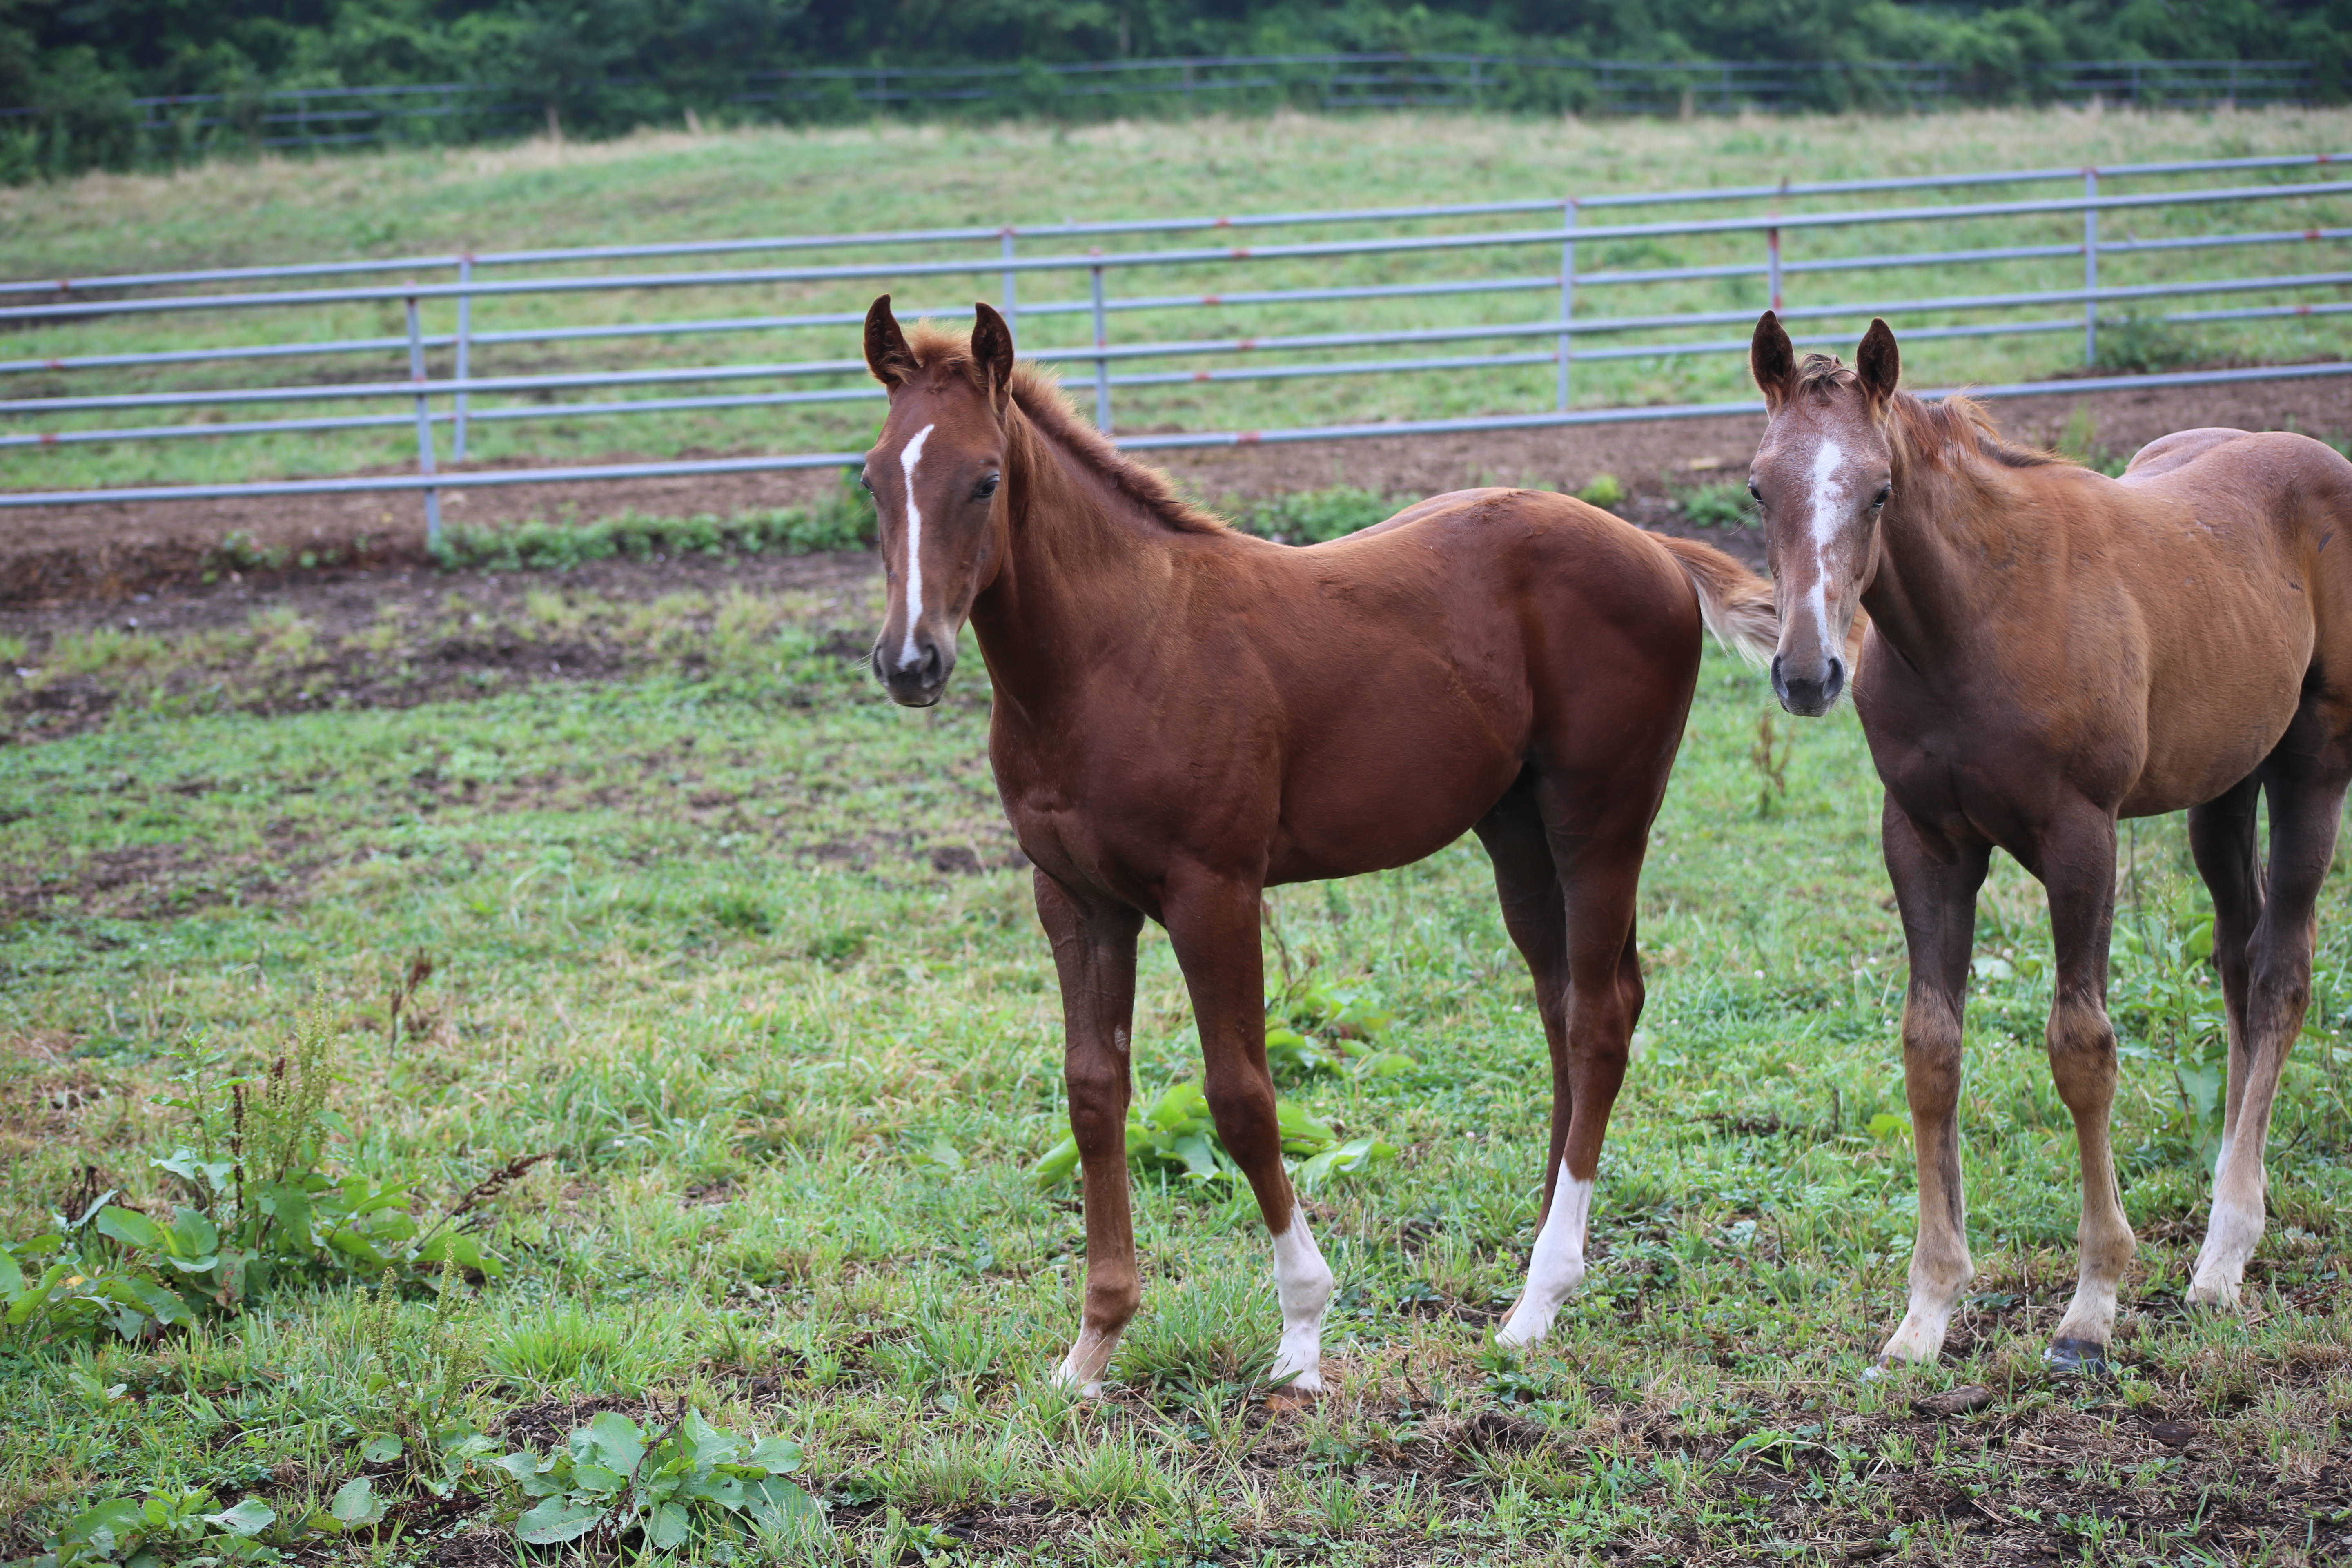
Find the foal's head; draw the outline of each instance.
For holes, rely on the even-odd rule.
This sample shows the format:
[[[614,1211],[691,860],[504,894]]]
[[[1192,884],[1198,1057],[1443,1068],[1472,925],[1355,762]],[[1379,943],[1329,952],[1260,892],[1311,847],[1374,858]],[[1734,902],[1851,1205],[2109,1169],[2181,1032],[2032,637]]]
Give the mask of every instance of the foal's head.
[[[969,345],[929,337],[919,327],[919,352],[901,331],[886,294],[872,303],[865,326],[865,356],[871,372],[888,389],[889,407],[880,437],[866,457],[861,480],[875,500],[889,593],[887,618],[870,660],[895,701],[918,708],[937,703],[954,666],[958,637],[976,598],[1003,559],[1006,524],[1002,497],[1005,413],[1014,365],[1013,340],[998,312],[981,302]]]
[[[1827,355],[1809,354],[1801,363],[1775,313],[1767,311],[1759,322],[1751,345],[1751,371],[1766,399],[1769,424],[1752,467],[1748,489],[1762,508],[1780,619],[1780,645],[1770,666],[1774,689],[1789,712],[1809,716],[1825,713],[1841,696],[1848,674],[1842,654],[1861,597],[1876,567],[1881,514],[1892,495],[1892,451],[1885,419],[1900,374],[1895,337],[1883,321],[1874,320],[1851,370]]]

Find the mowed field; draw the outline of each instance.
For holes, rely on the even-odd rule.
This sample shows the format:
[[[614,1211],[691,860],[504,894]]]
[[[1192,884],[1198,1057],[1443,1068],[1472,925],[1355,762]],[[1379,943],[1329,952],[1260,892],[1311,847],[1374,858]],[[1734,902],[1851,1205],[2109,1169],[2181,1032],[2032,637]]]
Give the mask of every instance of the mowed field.
[[[1570,122],[1427,115],[1043,127],[647,133],[617,143],[402,152],[317,162],[271,160],[0,191],[0,277],[16,279],[502,250],[1026,224],[1303,212],[2279,154],[2352,153],[2352,114],[2342,110],[2157,116],[2053,110],[1902,120]],[[982,242],[484,268],[482,279],[980,258],[976,273],[490,297],[474,305],[476,333],[835,312],[845,323],[785,331],[481,344],[469,363],[476,376],[856,360],[856,317],[886,289],[905,316],[1002,300],[994,239]],[[620,415],[563,412],[562,405],[833,388],[875,390],[856,374],[475,396],[468,457],[480,462],[574,461],[616,454],[860,450],[871,437],[879,405],[858,401]],[[30,415],[8,427],[53,432],[169,424],[390,416],[380,427],[57,447],[0,457],[7,489],[234,480],[414,464],[415,437],[402,403],[379,399]],[[1118,389],[1115,421],[1122,430],[1228,429],[1550,409],[1556,371],[1549,364],[1208,384],[1185,379],[1202,368],[1248,368],[1252,356],[1175,356],[1115,364],[1116,372],[1173,374],[1177,384]],[[1504,325],[1558,318],[1556,287],[1507,291],[1116,311],[1114,343]],[[1560,247],[1548,240],[1489,248],[1111,268],[1105,287],[1116,300],[1558,277]],[[1577,269],[1623,279],[1579,288],[1579,318],[1758,311],[1769,301],[1761,235],[1746,233],[1584,242]],[[403,339],[404,306],[389,301],[24,324],[9,334],[11,362],[325,339]],[[7,376],[15,397],[126,394],[408,378],[404,350]],[[1789,274],[1785,302],[1801,307],[2080,288],[2080,252],[1983,263]],[[2343,316],[2110,329],[2110,370],[2326,358],[2343,346]],[[2081,245],[2080,214],[2059,213],[1789,231],[1783,250],[1791,267],[1881,254]],[[1673,352],[1577,363],[1572,399],[1585,407],[1738,399],[1748,395],[1739,353]],[[2232,232],[2312,233],[2352,226],[2352,199],[2341,195],[2109,213],[2105,240],[2190,241]],[[2079,331],[1917,342],[1905,354],[1920,385],[2032,380],[2083,369]],[[2147,251],[2103,258],[2103,285],[2342,271],[2345,240]],[[1369,237],[1557,228],[1559,214],[1518,213],[1377,225],[1345,224],[1237,230],[1254,247]],[[2065,198],[2080,189],[2068,180],[1798,199],[1807,211]],[[1549,351],[1549,338],[1505,337],[1258,355],[1304,364]],[[1223,245],[1234,237],[1198,231],[1023,240],[1024,257]],[[2341,300],[2346,289],[2117,301],[2108,316]],[[2107,195],[2309,181],[2309,170],[2256,170],[2107,180]],[[1634,343],[1738,344],[1743,331],[1721,323],[1580,338],[1579,351],[1603,353]],[[1771,202],[1588,209],[1580,225],[1757,216]],[[1084,270],[1031,274],[1019,286],[1024,310],[1083,304]],[[1084,311],[1024,319],[1025,348],[1089,342]],[[1897,310],[1898,331],[1986,322],[1983,311]],[[1868,310],[1804,326],[1850,344],[1868,323]],[[1640,283],[1641,274],[1688,265],[1745,268],[1735,275]],[[398,273],[295,280],[303,286],[397,285]],[[456,306],[425,300],[424,331],[454,331]],[[2011,318],[2062,321],[2080,310],[2060,302]]]
[[[1148,1158],[1136,1173],[1146,1302],[1098,1402],[1049,1383],[1076,1322],[1085,1248],[1074,1189],[1032,1174],[1066,1131],[1054,971],[984,761],[987,686],[973,648],[940,710],[894,709],[861,667],[881,605],[878,565],[858,552],[599,561],[556,572],[326,573],[0,619],[0,1239],[33,1304],[0,1331],[0,1558],[471,1564],[526,1561],[1214,1563],[2329,1563],[2352,1552],[2352,1337],[2343,1212],[2352,1191],[2352,900],[2339,874],[2322,906],[2311,1026],[2287,1073],[2273,1142],[2270,1223],[2240,1316],[2183,1311],[2217,1136],[2221,1037],[2205,900],[2178,818],[2128,834],[2110,999],[2126,1051],[2116,1142],[2138,1249],[2108,1378],[2053,1378],[2039,1357],[2074,1283],[2074,1138],[2043,1063],[2049,925],[2037,885],[2001,858],[1981,900],[1962,1121],[1977,1279],[1938,1366],[1864,1377],[1897,1312],[1916,1209],[1896,1034],[1906,963],[1876,843],[1879,792],[1851,710],[1803,724],[1780,715],[1759,674],[1712,650],[1646,873],[1640,929],[1650,996],[1596,1196],[1591,1272],[1547,1343],[1522,1358],[1492,1345],[1532,1245],[1549,1091],[1539,1025],[1474,841],[1407,869],[1271,896],[1270,1016],[1316,1043],[1285,1052],[1281,1092],[1335,1142],[1383,1145],[1314,1183],[1307,1207],[1339,1278],[1320,1404],[1284,1409],[1265,1384],[1279,1323],[1263,1229],[1244,1191]],[[695,226],[820,229],[883,222],[891,177],[951,214],[1126,200],[1157,149],[1172,206],[1336,199],[1343,165],[1402,201],[1515,190],[1564,144],[1612,148],[1624,184],[1879,172],[1899,156],[1975,164],[2261,148],[2345,121],[1984,116],[1934,121],[1563,128],[1423,120],[1283,122],[1296,157],[1257,126],[751,136],[240,167],[6,194],[8,252],[89,270],[113,251],[237,261],[329,247],[358,214],[403,213],[402,248],[504,231],[558,244]],[[715,1426],[790,1471],[766,1511],[695,1502],[676,1545],[593,1524],[567,1544],[518,1541],[551,1455],[583,1496],[620,1418],[646,1441]],[[1176,1109],[1201,1070],[1188,1003],[1164,939],[1146,932],[1133,1049],[1139,1105]],[[276,1272],[222,1272],[238,1225]],[[289,1245],[287,1199],[283,1171],[318,1221]]]

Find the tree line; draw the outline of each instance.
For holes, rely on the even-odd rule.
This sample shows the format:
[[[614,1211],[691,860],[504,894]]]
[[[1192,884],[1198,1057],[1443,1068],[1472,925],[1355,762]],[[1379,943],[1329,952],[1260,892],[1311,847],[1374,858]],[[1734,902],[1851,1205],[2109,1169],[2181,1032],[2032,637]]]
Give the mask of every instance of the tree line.
[[[1883,103],[1866,61],[1929,61],[1948,66],[1959,95],[1973,101],[2026,101],[2049,90],[2042,68],[2064,59],[2285,59],[2309,63],[2318,97],[2343,100],[2352,59],[2352,0],[2076,0],[2016,5],[1858,0],[0,0],[0,174],[14,175],[173,159],[261,137],[263,93],[272,89],[463,82],[475,91],[394,128],[352,114],[364,133],[460,138],[499,133],[549,118],[572,134],[605,134],[695,111],[700,120],[840,118],[874,110],[849,88],[777,93],[774,72],[827,67],[1015,67],[1173,56],[1381,51],[1663,61],[1844,62],[1786,84],[1791,106],[1832,110]],[[1102,114],[1153,111],[1167,98],[1117,86],[1079,99],[1027,91],[1014,74],[999,89],[929,112]],[[1507,109],[1572,111],[1596,107],[1578,78],[1503,70],[1481,101]],[[129,110],[131,99],[217,94],[204,109]]]

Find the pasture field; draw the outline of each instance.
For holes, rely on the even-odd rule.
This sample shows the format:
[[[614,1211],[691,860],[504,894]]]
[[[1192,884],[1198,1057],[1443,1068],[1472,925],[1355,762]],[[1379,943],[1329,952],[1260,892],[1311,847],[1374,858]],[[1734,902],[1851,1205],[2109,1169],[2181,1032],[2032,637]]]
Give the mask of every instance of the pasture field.
[[[19,279],[429,253],[1024,222],[1297,211],[2352,149],[2352,110],[2107,115],[2053,109],[1929,117],[1587,122],[1435,114],[1130,124],[643,133],[616,142],[404,151],[319,160],[223,163],[165,175],[98,176],[0,191],[0,276]],[[1118,389],[1118,428],[1228,428],[1550,408],[1554,370],[1538,366]],[[575,461],[616,454],[856,449],[868,440],[879,405],[844,404],[477,424],[469,454],[481,461]],[[413,464],[413,428],[73,446],[10,455],[0,468],[10,489],[232,479]],[[683,289],[478,300],[475,330],[848,310],[892,286],[903,317],[998,297],[995,274],[977,277]],[[1113,342],[1521,322],[1557,315],[1556,291],[1139,311],[1113,317]],[[10,333],[9,357],[31,359],[321,338],[400,336],[404,314],[397,301],[278,311],[110,317]],[[1545,243],[1483,252],[1265,260],[1239,268],[1114,270],[1113,297],[1558,274],[1559,247]],[[479,375],[856,357],[854,326],[698,337],[483,346],[471,363]],[[1585,243],[1580,271],[1743,262],[1756,271],[1697,281],[1580,288],[1580,316],[1759,310],[1767,301],[1759,235]],[[2346,342],[2341,317],[2106,330],[2111,370],[2326,358]],[[407,377],[396,354],[9,376],[8,392],[25,397]],[[2080,287],[2079,256],[1972,266],[1790,276],[1785,297],[1795,305]],[[1791,262],[1871,253],[2082,242],[2078,214],[1790,233]],[[1574,401],[1594,406],[1742,398],[1748,393],[1739,353],[1672,353],[1576,365]],[[1906,357],[1918,384],[2032,379],[2081,368],[2079,333],[1913,344]],[[2341,196],[2110,215],[2105,237],[2178,238],[2241,228],[2298,231],[2352,224],[2352,201]],[[2343,242],[2105,258],[2102,282],[2341,270]],[[1287,356],[1302,362],[1548,349],[1549,340],[1503,340]],[[1852,206],[2071,195],[2063,184],[1840,198]],[[187,416],[167,410],[41,416],[30,428],[116,427]],[[1024,320],[1024,348],[1087,341],[1083,314]],[[585,401],[773,388],[739,381],[563,395]],[[1084,273],[1026,279],[1024,306],[1084,299]],[[1586,223],[1759,212],[1754,204],[1710,208],[1602,209]],[[2115,190],[2305,178],[2257,171],[2132,182]],[[756,257],[596,264],[606,272],[772,264]],[[2170,300],[2161,310],[2336,298],[2339,290]],[[1444,228],[1541,229],[1549,220],[1522,213],[1444,224]],[[394,402],[302,404],[306,415],[404,414]],[[1648,333],[1650,342],[1739,341],[1745,332],[1718,326]],[[1344,226],[1253,233],[1259,244],[1368,233]],[[292,417],[294,410],[235,406],[198,411],[206,420]],[[1184,373],[1230,358],[1149,360],[1129,368]],[[1913,310],[1900,331],[1983,318]],[[1215,243],[1197,236],[1115,238],[1108,247]],[[453,330],[455,306],[427,302],[426,331]],[[1024,254],[1067,252],[1073,242],[1033,238]],[[795,379],[791,386],[863,385],[854,377]],[[1867,315],[1816,326],[1859,336]]]
[[[1309,1207],[1339,1278],[1320,1405],[1281,1411],[1264,1386],[1278,1322],[1262,1228],[1245,1194],[1154,1170],[1138,1177],[1147,1299],[1100,1403],[1047,1384],[1076,1320],[1082,1244],[1073,1192],[1027,1173],[1064,1131],[1053,970],[987,779],[977,660],[933,712],[893,709],[857,663],[880,603],[866,556],[755,571],[740,562],[361,580],[299,602],[215,593],[208,625],[176,633],[18,618],[1,654],[23,669],[0,759],[0,1239],[57,1230],[110,1190],[161,1220],[198,1188],[154,1165],[296,1080],[320,1085],[323,1173],[411,1185],[402,1207],[475,1246],[481,1269],[307,1261],[244,1303],[157,1335],[0,1329],[0,1557],[29,1557],[99,1499],[157,1500],[163,1553],[395,1564],[635,1558],[641,1539],[519,1549],[508,1453],[544,1454],[600,1415],[666,1431],[682,1414],[795,1444],[806,1500],[752,1534],[702,1523],[676,1556],[703,1562],[1220,1563],[2322,1563],[2352,1552],[2352,1331],[2342,1215],[2351,1192],[2352,900],[2339,873],[2323,907],[2313,1025],[2289,1071],[2273,1142],[2271,1218],[2241,1318],[2183,1313],[2217,1121],[2219,1002],[2198,944],[2205,907],[2177,819],[2132,833],[2113,973],[2126,1059],[2116,1146],[2140,1240],[2110,1380],[2053,1379],[2037,1358],[2071,1287],[2074,1143],[2037,1044],[2048,999],[2047,922],[2034,883],[2001,860],[1982,900],[1963,1124],[1978,1278],[1940,1366],[1872,1382],[1862,1375],[1899,1301],[1914,1194],[1895,1032],[1906,966],[1875,846],[1878,792],[1851,710],[1801,726],[1774,716],[1760,676],[1713,652],[1650,857],[1641,921],[1650,1000],[1601,1172],[1591,1275],[1548,1343],[1521,1359],[1491,1346],[1531,1244],[1548,1096],[1531,996],[1471,842],[1407,869],[1273,896],[1285,1010],[1324,987],[1370,1013],[1387,1071],[1287,1069],[1282,1092],[1347,1136],[1378,1136],[1396,1152],[1317,1185]],[[1134,1055],[1140,1101],[1199,1077],[1186,1000],[1164,940],[1146,935]],[[255,1075],[228,1111],[224,1074]]]

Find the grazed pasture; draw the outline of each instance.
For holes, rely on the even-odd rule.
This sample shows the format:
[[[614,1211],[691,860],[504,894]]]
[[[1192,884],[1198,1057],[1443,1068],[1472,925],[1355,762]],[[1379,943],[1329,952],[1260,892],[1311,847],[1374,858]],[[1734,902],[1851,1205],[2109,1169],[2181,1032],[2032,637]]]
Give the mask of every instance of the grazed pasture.
[[[32,1237],[108,1189],[161,1216],[183,1184],[150,1163],[189,1139],[178,1074],[191,1039],[264,1074],[318,1007],[331,1047],[328,1169],[416,1183],[411,1206],[434,1216],[517,1156],[549,1155],[465,1220],[499,1275],[415,1269],[396,1301],[325,1268],[193,1327],[139,1341],[0,1332],[0,1555],[23,1556],[98,1497],[260,1499],[280,1523],[232,1552],[347,1563],[511,1563],[520,1495],[487,1460],[619,1410],[657,1430],[685,1402],[727,1429],[787,1436],[821,1514],[755,1539],[713,1531],[683,1549],[699,1561],[1195,1563],[2321,1563],[2352,1550],[2352,1329],[2344,1288],[2352,917],[2339,876],[2324,911],[2315,1026],[2288,1073],[2265,1239],[2242,1319],[2183,1315],[2213,1136],[2220,1003],[2197,948],[2204,908],[2177,821],[2133,834],[2113,973],[2127,1060],[2117,1135],[2127,1209],[2142,1238],[2110,1383],[2051,1379],[2036,1358],[2071,1285],[2073,1140],[2041,1058],[2048,933],[2035,886],[2003,861],[1983,900],[1963,1125],[1979,1279],[1941,1366],[1878,1382],[1861,1375],[1899,1300],[1913,1191],[1894,1030],[1904,959],[1874,844],[1878,794],[1851,712],[1795,729],[1752,671],[1713,654],[1653,849],[1641,920],[1651,999],[1602,1173],[1592,1274],[1551,1342],[1522,1361],[1490,1347],[1530,1245],[1546,1091],[1532,1001],[1470,843],[1411,869],[1276,895],[1272,919],[1296,981],[1329,983],[1383,1012],[1404,1071],[1287,1073],[1283,1091],[1345,1133],[1381,1136],[1398,1154],[1317,1188],[1312,1212],[1342,1284],[1327,1340],[1337,1392],[1307,1413],[1277,1413],[1262,1381],[1278,1324],[1262,1235],[1246,1194],[1153,1173],[1139,1183],[1148,1299],[1102,1403],[1075,1402],[1045,1381],[1076,1321],[1081,1236],[1073,1196],[1025,1173],[1062,1133],[1053,973],[984,772],[982,682],[929,714],[892,709],[856,665],[879,600],[858,556],[779,572],[719,560],[665,570],[351,579],[341,605],[224,598],[197,630],[130,631],[119,609],[9,633],[18,679],[0,777],[0,1238]],[[1146,940],[1135,1060],[1142,1098],[1198,1075],[1186,1002],[1164,941]],[[363,1477],[388,1512],[341,1534],[290,1528]],[[438,1447],[372,1458],[425,1400],[437,1400]]]
[[[2352,152],[2352,114],[2339,109],[2236,114],[2087,113],[2059,109],[1914,118],[1577,122],[1432,113],[1054,127],[748,130],[701,137],[650,132],[605,145],[538,142],[496,149],[422,149],[309,162],[273,159],[0,191],[0,278],[44,278],[404,255],[1087,219],[1307,211],[2233,156]],[[1534,366],[1119,390],[1121,428],[1231,428],[1549,408],[1555,372]],[[468,452],[484,461],[576,461],[603,455],[857,449],[871,437],[879,405],[856,403],[477,424]],[[397,428],[58,447],[11,457],[6,485],[41,489],[329,473],[414,462],[414,432]],[[479,300],[474,330],[863,310],[881,287],[895,288],[901,315],[997,299],[996,276],[957,276]],[[396,300],[310,310],[102,317],[14,333],[11,359],[404,334]],[[1535,292],[1117,314],[1116,342],[1525,322],[1557,309],[1557,294]],[[1147,267],[1110,278],[1115,298],[1557,274],[1556,244],[1485,251],[1258,260],[1234,271]],[[479,347],[470,369],[486,375],[856,358],[853,328]],[[2342,317],[2107,330],[2113,369],[2326,357],[2343,343]],[[15,395],[62,395],[407,377],[399,353],[11,376]],[[1790,276],[1786,298],[1796,305],[2080,287],[2080,258],[2061,254],[1968,269],[1902,268]],[[2082,241],[2078,214],[1790,232],[1790,260]],[[1745,397],[1740,355],[1669,353],[1576,366],[1576,401],[1598,406]],[[2081,368],[2078,334],[1913,342],[1906,363],[1925,383],[2024,381]],[[2182,238],[2220,231],[2326,229],[2352,223],[2352,204],[2338,196],[2109,215],[2106,237]],[[2103,284],[2182,276],[2192,261],[2208,277],[2340,269],[2342,242],[2104,258]],[[1759,310],[1768,300],[1761,271],[1662,285],[1582,288],[1580,316]],[[1761,239],[1748,235],[1586,241],[1581,271],[1761,262]],[[1822,206],[2069,195],[2063,184],[1816,200]],[[1085,300],[1084,272],[1033,276],[1020,287],[1025,306]],[[1024,347],[1086,341],[1083,314],[1037,317],[1023,323]],[[1500,352],[1528,345],[1514,341],[1325,353],[1326,359]],[[2252,171],[2133,181],[2130,190],[2305,177]],[[606,264],[610,272],[778,263],[756,256]],[[1370,233],[1346,225],[1258,233],[1259,244]],[[574,394],[588,400],[745,389],[735,384]],[[35,428],[142,424],[117,412],[45,417]],[[303,405],[319,417],[401,412],[380,401]],[[1542,227],[1538,216],[1446,219],[1444,229]],[[1606,342],[1738,340],[1719,325]],[[1584,220],[1648,221],[1694,214],[1689,208],[1597,211]],[[1912,311],[1895,323],[1906,331],[1983,318]],[[425,331],[454,331],[455,305],[427,301]],[[1235,361],[1171,358],[1131,368],[1181,371]],[[220,418],[293,417],[248,407],[212,408]],[[1024,254],[1066,252],[1069,243],[1036,239]],[[2166,310],[2250,300],[2174,300]]]

